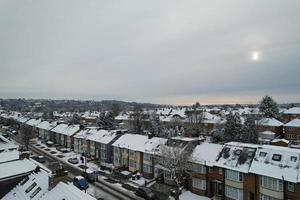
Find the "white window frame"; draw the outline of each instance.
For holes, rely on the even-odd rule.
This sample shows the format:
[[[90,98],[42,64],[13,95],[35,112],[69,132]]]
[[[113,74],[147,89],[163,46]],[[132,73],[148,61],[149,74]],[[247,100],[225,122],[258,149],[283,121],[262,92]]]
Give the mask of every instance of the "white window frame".
[[[193,187],[200,190],[206,190],[206,180],[198,179],[200,178],[194,178],[193,176],[192,181],[192,187]]]
[[[230,198],[232,199],[239,200],[243,200],[243,190],[233,187],[229,186],[226,185],[225,190],[225,196]]]
[[[262,187],[270,190],[282,192],[283,190],[283,181],[279,179],[277,179],[270,177],[264,176],[260,176],[260,184]]]
[[[229,180],[237,182],[242,182],[243,180],[243,174],[239,172],[234,170],[226,169],[226,173],[225,175],[227,180]]]

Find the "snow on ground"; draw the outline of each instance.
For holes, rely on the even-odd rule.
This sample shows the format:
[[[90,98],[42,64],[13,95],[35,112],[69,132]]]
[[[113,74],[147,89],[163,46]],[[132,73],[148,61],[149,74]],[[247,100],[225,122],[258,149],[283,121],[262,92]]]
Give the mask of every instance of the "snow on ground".
[[[182,200],[210,200],[210,198],[204,196],[200,196],[193,193],[189,191],[185,191],[180,195],[179,199]],[[172,200],[175,198],[171,197],[169,198]]]

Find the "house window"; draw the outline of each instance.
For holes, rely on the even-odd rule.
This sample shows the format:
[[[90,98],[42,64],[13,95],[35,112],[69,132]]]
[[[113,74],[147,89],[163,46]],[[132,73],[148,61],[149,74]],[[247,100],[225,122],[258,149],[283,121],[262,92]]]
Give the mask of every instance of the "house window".
[[[147,173],[152,173],[152,166],[144,163],[143,166],[143,171]]]
[[[238,200],[242,200],[243,198],[243,191],[239,189],[233,187],[227,186],[226,186],[225,190],[226,189],[225,193],[226,197],[228,197],[232,199]]]
[[[296,162],[297,161],[297,157],[293,156],[291,156],[291,160],[292,162]]]
[[[281,161],[281,155],[279,154],[273,154],[272,159],[272,160],[277,161]]]
[[[219,174],[222,175],[223,173],[223,169],[221,168],[219,168]]]
[[[288,191],[290,192],[294,192],[295,190],[295,184],[290,182],[288,182]]]
[[[213,167],[209,167],[209,173],[212,173],[213,171]]]
[[[206,174],[206,167],[204,165],[194,164],[193,165],[193,172],[199,173],[202,174]]]
[[[283,181],[279,179],[277,179],[270,177],[265,176],[261,176],[260,178],[260,182],[261,186],[267,189],[273,190],[276,191],[283,191]]]
[[[129,167],[134,168],[136,168],[136,161],[134,160],[129,160]]]
[[[133,150],[129,150],[129,155],[130,157],[134,157],[135,156],[135,152]]]
[[[206,190],[206,180],[202,180],[197,178],[192,178],[192,186],[195,188],[202,190]]]
[[[260,194],[260,200],[280,200],[273,197],[262,194]]]
[[[150,154],[144,153],[144,160],[150,162],[152,160],[152,156]]]
[[[259,157],[266,157],[267,153],[265,152],[260,152],[259,155]]]
[[[228,170],[227,168],[226,173],[226,179],[234,181],[241,182],[243,181],[243,177],[241,173],[237,171],[232,170]]]

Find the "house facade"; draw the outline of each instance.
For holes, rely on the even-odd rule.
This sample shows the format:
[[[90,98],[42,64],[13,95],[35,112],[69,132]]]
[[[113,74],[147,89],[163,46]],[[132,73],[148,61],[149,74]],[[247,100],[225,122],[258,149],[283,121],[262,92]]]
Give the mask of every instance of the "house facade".
[[[299,118],[295,118],[297,119],[294,119],[287,123],[283,126],[283,130],[284,138],[291,141],[300,141],[300,120]]]
[[[102,166],[107,166],[112,164],[113,160],[113,150],[112,143],[114,142],[122,135],[123,131],[121,130],[108,130],[100,129],[96,127],[92,127],[90,128],[86,128],[78,132],[74,137],[74,151],[78,153],[80,153],[84,152],[87,156],[98,160]]]
[[[191,170],[190,189],[194,193],[216,199],[257,200],[284,200],[286,199],[295,200],[299,198],[299,166],[300,150],[287,147],[268,145],[256,145],[230,142],[222,146],[222,148],[218,147],[216,151],[212,152],[210,146],[216,144],[201,144],[196,147],[191,157],[191,161],[193,165]]]
[[[65,147],[73,149],[74,142],[74,138],[73,136],[81,129],[80,125],[74,124],[69,125],[67,124],[58,124],[57,126],[50,130],[51,137],[50,135],[51,141],[52,141],[56,144],[58,144]]]
[[[294,119],[299,118],[300,118],[300,107],[292,107],[292,108],[285,110],[282,114],[282,120],[286,123]]]
[[[113,143],[114,166],[118,168],[119,167],[123,167],[127,168],[131,172],[138,172],[143,173],[144,177],[152,178],[154,174],[154,157],[153,157],[158,149],[158,147],[166,142],[166,139],[155,137],[150,137],[145,135],[129,134],[124,134],[118,139]]]

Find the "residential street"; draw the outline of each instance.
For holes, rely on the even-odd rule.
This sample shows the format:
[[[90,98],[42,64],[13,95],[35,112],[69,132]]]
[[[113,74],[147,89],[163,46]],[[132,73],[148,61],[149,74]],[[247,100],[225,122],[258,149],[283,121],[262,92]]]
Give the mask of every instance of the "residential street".
[[[111,200],[127,200],[132,199],[127,197],[126,197],[118,192],[118,191],[113,189],[113,187],[109,187],[106,185],[100,183],[100,182],[96,182],[92,184],[90,182],[88,190],[86,192],[92,196],[98,199]],[[36,148],[32,145],[30,145],[29,148],[33,155],[41,155],[45,157],[46,158],[46,162],[42,164],[48,168],[51,169],[51,163],[60,162],[62,162],[61,161],[53,156],[50,156]],[[62,164],[68,171],[68,175],[70,179],[71,182],[75,176],[80,175],[81,175],[81,171],[77,169],[76,168],[66,164]],[[10,134],[10,138],[17,142],[18,143],[20,143],[20,138],[12,134]],[[142,198],[140,198],[136,196],[136,199],[138,200]],[[3,132],[6,130],[0,130]]]

